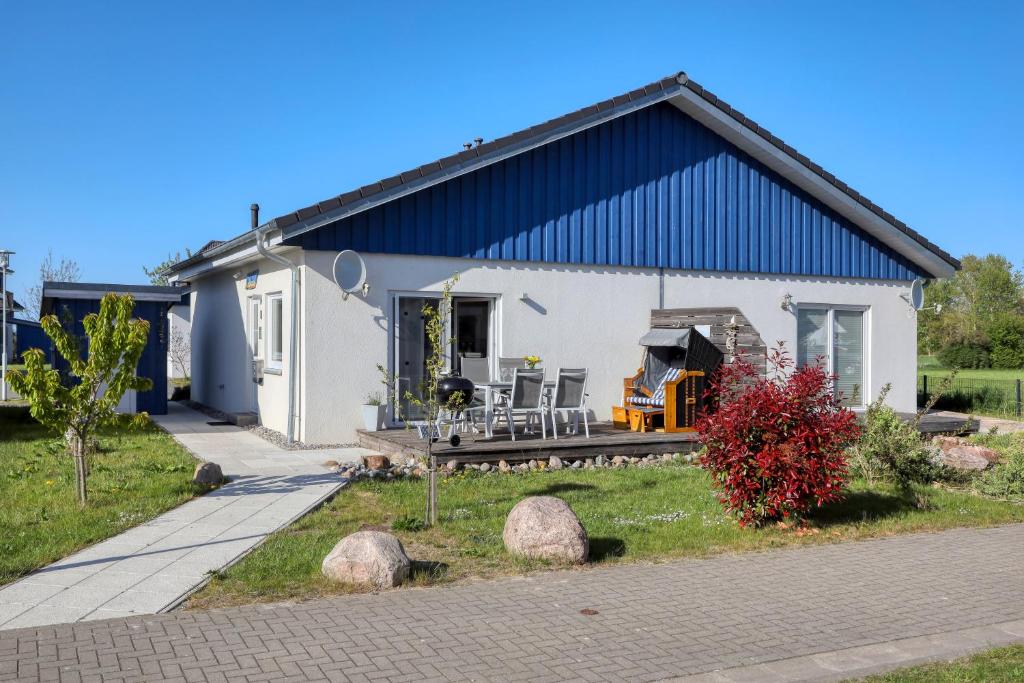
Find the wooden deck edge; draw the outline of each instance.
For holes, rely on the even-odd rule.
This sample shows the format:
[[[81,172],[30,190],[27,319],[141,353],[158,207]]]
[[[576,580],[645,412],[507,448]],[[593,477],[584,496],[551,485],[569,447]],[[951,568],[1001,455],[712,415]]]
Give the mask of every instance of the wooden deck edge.
[[[501,460],[509,462],[523,462],[535,459],[548,459],[552,454],[569,461],[596,457],[597,455],[639,457],[650,454],[687,453],[699,447],[695,437],[666,439],[664,434],[658,433],[645,438],[637,433],[637,439],[611,444],[596,439],[592,444],[582,437],[567,439],[549,439],[542,442],[532,439],[516,442],[509,441],[489,442],[482,446],[471,443],[454,448],[442,443],[435,453],[440,463],[455,461],[461,463],[496,463]],[[415,447],[403,442],[382,436],[383,432],[369,432],[358,430],[359,446],[380,452],[392,458],[399,457],[419,458],[425,456],[425,446]]]

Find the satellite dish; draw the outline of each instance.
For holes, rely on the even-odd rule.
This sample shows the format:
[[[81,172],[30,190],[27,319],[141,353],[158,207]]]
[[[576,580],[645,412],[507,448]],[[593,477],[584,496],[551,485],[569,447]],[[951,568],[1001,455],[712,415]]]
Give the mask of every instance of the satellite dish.
[[[355,292],[361,292],[365,294],[368,290],[366,279],[366,268],[364,260],[357,252],[350,250],[344,250],[339,253],[335,259],[333,266],[333,277],[336,284],[346,295]]]
[[[914,310],[919,311],[924,307],[924,300],[923,281],[919,278],[914,280],[911,286],[910,299],[910,304]]]

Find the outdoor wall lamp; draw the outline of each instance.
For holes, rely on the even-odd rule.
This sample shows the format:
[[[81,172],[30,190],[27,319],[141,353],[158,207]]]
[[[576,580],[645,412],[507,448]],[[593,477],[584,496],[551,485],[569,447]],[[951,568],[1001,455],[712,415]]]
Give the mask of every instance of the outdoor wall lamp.
[[[785,293],[782,297],[780,303],[780,308],[785,311],[791,311],[793,307],[793,296],[789,293]]]

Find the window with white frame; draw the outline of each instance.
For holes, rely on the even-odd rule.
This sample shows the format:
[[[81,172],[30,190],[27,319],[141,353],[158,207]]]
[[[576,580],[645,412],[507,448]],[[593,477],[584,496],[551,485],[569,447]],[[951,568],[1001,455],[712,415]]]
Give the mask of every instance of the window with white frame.
[[[829,373],[835,376],[835,390],[841,395],[844,406],[864,406],[869,400],[865,395],[867,390],[865,354],[866,344],[866,309],[807,305],[798,305],[797,363],[801,366],[821,361]]]
[[[267,367],[280,370],[282,366],[283,352],[283,301],[281,293],[275,293],[267,296],[267,306],[268,316],[267,325],[268,329],[267,340],[267,351],[266,355]]]

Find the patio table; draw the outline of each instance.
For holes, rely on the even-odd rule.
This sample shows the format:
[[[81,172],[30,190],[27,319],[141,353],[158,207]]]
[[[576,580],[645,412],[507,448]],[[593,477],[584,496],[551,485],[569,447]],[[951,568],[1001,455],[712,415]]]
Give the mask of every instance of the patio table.
[[[484,426],[485,430],[484,439],[493,439],[494,402],[493,397],[496,392],[509,391],[512,389],[513,385],[511,381],[499,381],[480,382],[476,383],[476,388],[484,389],[485,397],[485,411]],[[545,380],[544,383],[545,390],[550,390],[554,388],[556,383],[554,380]]]

